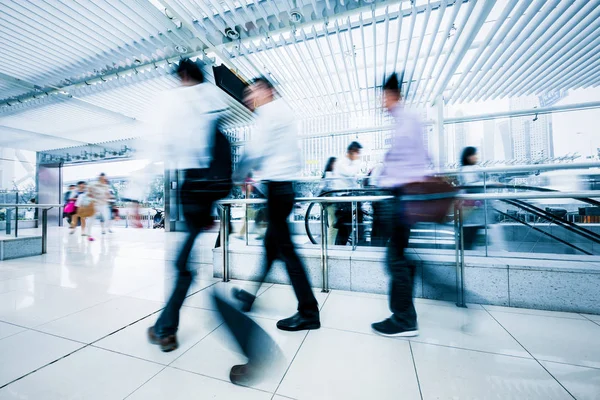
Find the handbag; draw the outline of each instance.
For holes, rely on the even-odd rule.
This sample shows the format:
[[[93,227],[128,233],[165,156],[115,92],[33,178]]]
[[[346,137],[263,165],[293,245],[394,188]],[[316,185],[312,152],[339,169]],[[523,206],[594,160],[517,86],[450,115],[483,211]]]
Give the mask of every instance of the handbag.
[[[64,214],[72,214],[74,213],[76,209],[75,204],[75,200],[69,200],[67,204],[65,205],[64,210]]]
[[[428,177],[424,181],[409,183],[402,188],[402,195],[401,199],[403,203],[405,217],[410,224],[421,222],[427,222],[440,223],[445,222],[447,215],[453,204],[458,193],[458,189],[443,179],[438,177]]]

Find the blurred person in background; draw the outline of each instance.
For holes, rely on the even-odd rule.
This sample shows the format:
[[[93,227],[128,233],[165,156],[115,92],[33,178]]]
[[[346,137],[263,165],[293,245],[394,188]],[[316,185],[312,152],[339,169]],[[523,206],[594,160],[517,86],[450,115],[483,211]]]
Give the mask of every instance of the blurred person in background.
[[[335,167],[337,159],[336,157],[330,157],[327,162],[322,176],[322,180],[319,197],[320,196],[335,189]],[[336,208],[334,204],[327,204],[326,207],[328,223],[327,226],[327,244],[334,244],[338,231],[335,227],[335,222],[336,218],[335,214]]]
[[[464,249],[469,250],[474,249],[478,234],[486,225],[485,210],[484,202],[480,200],[465,200],[462,202],[463,212],[463,227]],[[478,168],[478,155],[476,147],[468,146],[463,149],[460,161],[461,167],[460,184],[465,187],[465,193],[484,193],[481,173],[477,172]]]
[[[337,160],[334,170],[334,188],[337,190],[346,190],[357,189],[360,187],[359,182],[360,170],[361,166],[360,155],[363,146],[354,140],[348,147],[345,157],[342,157]],[[339,203],[335,205],[335,223],[334,227],[338,230],[334,245],[346,246],[352,232],[352,204],[347,202],[345,203]],[[357,216],[360,221],[362,213],[358,211]],[[360,203],[356,208],[360,210]]]
[[[158,345],[163,352],[169,352],[178,348],[177,331],[178,332],[180,311],[194,278],[195,272],[188,264],[191,251],[199,234],[213,225],[212,211],[216,201],[227,196],[231,189],[231,147],[228,140],[219,129],[219,121],[227,113],[227,106],[222,93],[217,87],[204,81],[204,76],[199,65],[188,59],[183,59],[179,63],[175,71],[181,82],[180,87],[164,94],[160,102],[154,110],[153,121],[149,127],[154,130],[147,143],[147,155],[151,161],[148,165],[146,173],[136,174],[138,181],[132,183],[127,197],[131,199],[142,198],[140,189],[148,186],[140,184],[145,176],[149,181],[154,174],[148,172],[152,168],[159,166],[159,159],[169,162],[184,175],[184,180],[179,189],[179,195],[188,233],[175,263],[177,274],[175,285],[168,301],[154,325],[147,330],[148,340],[153,344]]]
[[[78,181],[76,191],[72,192],[70,200],[75,202],[75,210],[71,221],[70,230],[70,234],[74,234],[79,222],[81,225],[81,235],[84,237],[89,236],[86,224],[87,219],[95,214],[95,209],[92,200],[87,195],[87,185],[85,181]]]
[[[407,222],[401,199],[404,185],[409,183],[422,181],[426,174],[429,158],[423,143],[423,126],[417,117],[406,111],[401,101],[400,83],[396,74],[392,74],[385,83],[383,93],[383,107],[393,116],[395,125],[392,135],[392,145],[385,157],[383,170],[378,183],[381,187],[389,189],[396,198],[383,204],[381,212],[387,226],[386,231],[390,236],[387,248],[387,261],[388,271],[391,277],[389,304],[392,315],[383,321],[372,324],[372,328],[376,333],[387,336],[418,336],[417,314],[413,302],[413,292],[415,267],[408,262],[405,256],[405,250],[409,245],[410,226]]]
[[[389,239],[389,234],[387,231],[385,217],[382,213],[382,207],[380,202],[372,202],[372,214],[371,237],[371,246],[378,247],[385,247]],[[370,170],[364,187],[374,190],[368,194],[371,195],[385,195],[385,191],[379,191],[375,190],[379,185],[379,179],[383,171],[384,167],[383,163],[378,163]]]
[[[264,264],[260,281],[262,283],[276,260],[281,259],[285,264],[290,280],[298,301],[297,313],[291,317],[277,321],[277,328],[287,331],[296,331],[320,328],[319,308],[303,264],[296,251],[292,241],[288,218],[293,209],[295,197],[293,181],[301,171],[301,163],[296,123],[293,111],[283,99],[276,97],[276,90],[266,78],[261,77],[255,80],[246,93],[246,104],[250,103],[252,109],[256,109],[256,131],[236,172],[236,180],[242,181],[251,170],[260,171],[262,179],[266,181],[267,201],[267,229],[265,240],[266,259]],[[257,377],[264,366],[272,364],[268,355],[277,352],[277,348],[267,334],[244,314],[236,313],[230,305],[216,297],[217,304],[227,325],[248,359],[248,363],[233,366],[230,372],[230,380],[236,384],[243,384]],[[234,297],[241,302],[243,311],[250,311],[256,298],[255,294],[237,288],[234,292]]]
[[[63,205],[65,206],[64,210],[63,215],[67,220],[67,221],[70,226],[71,222],[72,216],[74,212],[74,204],[75,200],[71,200],[72,196],[72,194],[74,194],[76,190],[76,185],[72,184],[70,185],[69,185],[68,189],[65,193],[63,199]],[[69,203],[73,203],[70,205],[69,207]]]
[[[88,196],[93,199],[97,215],[100,219],[101,227],[101,231],[103,235],[106,233],[106,228],[111,234],[112,218],[110,204],[112,197],[110,186],[105,174],[101,173],[99,176],[97,181],[89,185],[88,192]],[[91,232],[93,225],[93,219],[91,219],[88,224],[88,230]]]

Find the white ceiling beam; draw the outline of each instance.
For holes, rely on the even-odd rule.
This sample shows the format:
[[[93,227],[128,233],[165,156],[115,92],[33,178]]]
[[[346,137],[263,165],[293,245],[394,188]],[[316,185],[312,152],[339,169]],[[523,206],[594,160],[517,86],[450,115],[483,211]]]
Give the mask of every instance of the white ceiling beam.
[[[591,54],[598,55],[597,51],[600,44],[600,36],[597,36],[593,41],[591,37],[587,37],[568,53],[564,55],[568,61],[568,64],[559,61],[559,65],[565,65],[565,67],[559,69],[551,70],[540,80],[536,80],[537,83],[533,83],[525,89],[525,94],[529,95],[543,91],[548,90],[556,80],[564,82],[571,77],[570,72],[584,68],[585,62],[594,57],[590,57]]]
[[[419,95],[419,98],[415,104],[417,105],[421,104],[426,93],[428,88],[427,82],[433,80],[433,73],[434,73],[437,63],[442,52],[451,29],[454,25],[462,4],[462,2],[455,2],[453,7],[451,16],[448,20],[443,34],[442,34],[440,42],[435,53],[434,59],[428,72],[425,76],[426,80],[426,83],[423,89]],[[425,102],[427,101],[427,97],[425,97]],[[432,85],[436,82],[432,81]],[[430,91],[434,88],[432,87]]]
[[[490,76],[479,88],[473,99],[477,101],[481,100],[485,101],[492,96],[497,99],[497,93],[491,91],[493,86],[499,85],[503,76],[506,71],[508,60],[518,54],[522,54],[532,49],[532,46],[542,33],[542,28],[546,29],[555,23],[560,14],[556,13],[552,15],[556,7],[559,3],[559,0],[548,0],[527,26],[511,44],[511,45],[497,62],[498,68],[495,68]],[[563,5],[569,5],[567,0]]]
[[[539,57],[533,57],[525,64],[521,70],[517,70],[515,75],[516,79],[509,84],[502,92],[508,94],[517,93],[525,87],[529,83],[531,79],[537,77],[554,62],[551,61],[561,56],[568,50],[567,44],[576,38],[582,30],[583,30],[600,17],[598,6],[599,2],[586,2],[586,6],[573,18],[566,23],[539,51]]]
[[[428,27],[431,12],[431,8],[428,7],[423,17],[423,21],[421,31],[419,35],[418,42],[414,59],[414,63],[410,69],[407,79],[406,89],[404,94],[405,98],[410,92],[412,85],[412,81],[414,73],[417,68],[423,42],[426,35],[427,25]]]
[[[448,101],[450,101],[453,105],[462,91],[461,86],[465,79],[472,73],[474,64],[481,59],[483,53],[488,50],[488,46],[497,33],[500,31],[502,24],[504,24],[507,18],[517,4],[519,0],[509,0],[507,3],[499,17],[494,23],[486,37],[478,49],[475,55],[471,59],[469,63],[465,68],[456,83],[453,87],[448,97]]]
[[[502,93],[499,89],[509,81],[513,79],[515,70],[525,63],[529,57],[533,57],[541,46],[566,22],[578,11],[576,7],[572,7],[574,0],[568,1],[558,1],[554,4],[547,3],[547,7],[551,7],[546,14],[538,13],[537,19],[545,15],[550,15],[550,17],[545,19],[544,23],[537,26],[533,25],[535,29],[523,34],[527,38],[516,52],[509,54],[509,59],[500,62],[500,71],[489,82],[482,98],[485,102],[492,94],[495,98],[502,97]],[[584,3],[579,3],[582,7]]]
[[[487,73],[495,61],[490,61],[491,57],[501,53],[503,51],[501,46],[506,46],[507,40],[505,40],[511,32],[516,24],[524,17],[526,10],[534,3],[527,1],[520,1],[519,6],[504,23],[501,30],[494,38],[487,48],[483,55],[477,61],[474,67],[468,73],[469,75],[466,81],[458,91],[456,96],[462,102],[471,92],[481,79],[482,74]]]
[[[483,2],[479,13],[475,19],[475,21],[471,26],[469,31],[466,35],[449,68],[442,68],[445,72],[445,76],[440,82],[438,88],[434,93],[432,97],[434,99],[441,95],[448,85],[474,40],[496,3],[495,0],[488,0]],[[471,15],[475,7],[475,3],[468,10],[461,28],[458,29],[456,33],[456,43],[458,43],[459,36],[461,36],[464,28],[468,23]],[[446,61],[441,65],[445,67]],[[449,58],[450,53],[449,51],[447,60]]]

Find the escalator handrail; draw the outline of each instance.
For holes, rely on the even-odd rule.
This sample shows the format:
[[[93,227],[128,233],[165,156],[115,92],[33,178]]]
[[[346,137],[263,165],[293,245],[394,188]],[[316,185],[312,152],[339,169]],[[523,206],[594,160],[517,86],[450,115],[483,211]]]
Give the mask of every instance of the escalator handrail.
[[[553,235],[538,228],[507,213],[501,211],[495,208],[493,209],[500,214],[524,225],[534,230],[555,240],[581,252],[587,255],[593,255],[593,254],[565,240],[558,238]]]
[[[518,201],[518,203],[510,203],[510,200],[503,200],[503,201],[533,213],[543,214],[538,216],[559,222],[560,221],[566,224],[558,223],[556,224],[590,240],[599,243],[600,235],[597,234],[563,219],[559,219],[554,215],[522,201]],[[515,185],[495,184],[477,185],[471,185],[459,186],[460,189],[480,189],[485,188],[496,189],[500,188],[507,189],[521,189],[542,192],[559,192],[558,190],[525,185]],[[358,192],[382,192],[386,189],[374,188],[362,188],[360,189],[340,189],[327,191],[320,194],[316,197],[326,197],[335,194],[344,193],[346,194]],[[575,246],[541,230],[517,218],[510,216],[508,217],[527,226],[543,233],[558,241],[585,253],[591,255],[591,254]],[[309,239],[312,244],[318,244],[311,232],[309,221],[310,212],[316,203],[312,202],[308,207],[305,216],[305,230]],[[576,200],[592,205],[600,206],[600,202],[589,198],[581,198]],[[525,204],[537,210],[535,212],[522,205]],[[499,213],[506,216],[507,214],[496,209]],[[575,225],[570,230],[566,225]],[[587,237],[592,235],[594,238]]]
[[[535,206],[525,202],[517,200],[504,200],[504,202],[516,206],[529,212],[541,218],[547,219],[559,226],[579,235],[595,243],[600,244],[600,236],[594,232],[581,227],[578,225],[565,220]]]

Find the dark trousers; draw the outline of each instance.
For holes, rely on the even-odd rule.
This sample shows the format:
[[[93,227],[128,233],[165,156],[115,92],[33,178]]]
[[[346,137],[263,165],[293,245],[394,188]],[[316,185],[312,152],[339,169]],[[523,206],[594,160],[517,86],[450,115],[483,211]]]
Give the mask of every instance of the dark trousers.
[[[196,239],[201,232],[212,225],[212,217],[211,213],[214,201],[226,196],[228,191],[218,183],[205,180],[203,175],[205,170],[186,170],[185,179],[180,191],[181,204],[188,231],[188,234],[182,246],[175,264],[177,276],[173,291],[154,328],[156,333],[159,337],[165,337],[176,333],[179,325],[179,313],[194,278],[195,272],[188,267],[189,258]]]
[[[410,227],[406,222],[403,205],[400,199],[401,192],[396,190],[394,199],[381,204],[378,208],[381,217],[381,221],[387,225],[385,232],[390,234],[390,238],[387,246],[387,267],[391,278],[389,300],[389,305],[390,309],[393,314],[392,318],[401,328],[409,330],[417,327],[417,315],[414,307],[413,298],[413,294],[415,271],[415,267],[409,264],[405,256],[405,249],[408,247],[410,235]]]
[[[267,217],[268,223],[265,238],[266,259],[260,281],[263,282],[270,271],[274,262],[279,259],[284,262],[298,301],[298,310],[302,315],[309,316],[319,315],[318,304],[310,285],[304,266],[297,253],[293,244],[287,219],[293,208],[295,196],[292,182],[268,182]]]

